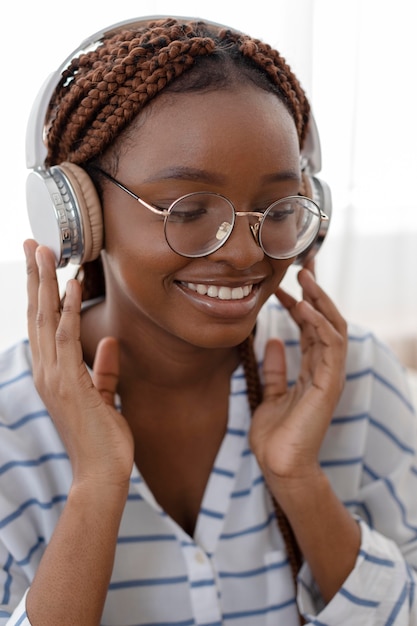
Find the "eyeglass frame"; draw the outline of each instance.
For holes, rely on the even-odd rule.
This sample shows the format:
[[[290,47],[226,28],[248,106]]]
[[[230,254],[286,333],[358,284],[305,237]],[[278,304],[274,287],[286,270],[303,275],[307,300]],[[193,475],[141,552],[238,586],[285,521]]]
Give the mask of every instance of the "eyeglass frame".
[[[245,216],[253,216],[257,218],[256,224],[249,224],[250,230],[256,242],[265,254],[270,258],[277,260],[285,260],[302,254],[312,245],[319,234],[322,222],[329,222],[330,218],[325,212],[323,212],[317,203],[309,197],[301,195],[293,195],[278,199],[269,204],[263,212],[259,211],[237,211],[233,203],[227,198],[221,194],[214,192],[192,192],[181,196],[172,202],[168,209],[161,209],[147,202],[140,197],[111,175],[101,168],[96,166],[90,166],[95,170],[101,174],[107,179],[153,213],[164,217],[164,233],[167,244],[175,253],[186,258],[201,258],[212,254],[221,248],[231,236],[235,225],[236,217]],[[170,243],[166,235],[166,224],[173,207],[182,200],[190,196],[199,194],[208,194],[219,197],[226,201],[232,207],[234,214],[234,218],[230,230],[227,234],[211,252],[193,255],[181,253],[174,249]],[[319,220],[318,225],[317,232],[314,239],[307,244],[305,248],[301,250],[294,255],[289,255],[278,257],[273,257],[267,253],[260,239],[259,233],[261,224],[269,209],[276,203],[291,199],[308,200],[317,208]]]

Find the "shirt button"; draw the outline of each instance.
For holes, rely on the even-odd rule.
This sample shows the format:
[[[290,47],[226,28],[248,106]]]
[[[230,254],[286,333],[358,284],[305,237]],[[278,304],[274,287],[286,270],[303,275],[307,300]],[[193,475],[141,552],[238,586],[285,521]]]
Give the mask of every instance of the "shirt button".
[[[196,562],[200,564],[204,564],[206,560],[205,556],[201,551],[197,551],[199,552],[196,552],[195,557]]]

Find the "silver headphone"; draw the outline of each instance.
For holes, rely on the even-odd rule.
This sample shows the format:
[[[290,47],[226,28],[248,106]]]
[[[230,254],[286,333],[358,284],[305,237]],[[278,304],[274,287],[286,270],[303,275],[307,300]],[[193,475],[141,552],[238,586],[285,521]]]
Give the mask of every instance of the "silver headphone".
[[[51,98],[62,77],[62,73],[76,56],[98,46],[103,38],[127,28],[144,27],[151,21],[168,16],[157,15],[122,21],[95,33],[82,42],[46,80],[42,86],[33,104],[26,131],[26,165],[30,172],[27,179],[26,188],[27,210],[33,235],[37,242],[51,248],[55,254],[57,267],[64,267],[70,262],[77,265],[97,259],[103,246],[103,230],[101,204],[94,183],[82,167],[69,162],[65,162],[49,168],[45,165],[47,150],[44,140],[46,116]],[[319,137],[315,121],[311,114],[307,135],[301,156],[301,166],[311,197],[325,214],[331,218],[332,206],[330,187],[315,175],[321,170],[321,151]],[[320,248],[326,236],[330,220],[323,220],[317,238],[310,246],[295,262],[301,264],[312,258]],[[185,17],[177,17],[181,20],[192,21],[197,18]],[[224,27],[220,24],[204,20],[205,22],[218,27]]]

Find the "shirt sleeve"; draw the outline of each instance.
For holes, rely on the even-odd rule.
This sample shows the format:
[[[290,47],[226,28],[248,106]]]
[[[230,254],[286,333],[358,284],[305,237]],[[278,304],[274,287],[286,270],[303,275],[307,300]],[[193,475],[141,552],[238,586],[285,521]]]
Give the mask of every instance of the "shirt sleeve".
[[[301,611],[309,623],[319,626],[332,626],[340,623],[346,626],[373,626],[384,624],[399,626],[417,626],[417,608],[415,600],[416,577],[414,572],[404,558],[396,544],[376,531],[370,529],[367,524],[359,520],[362,535],[361,548],[354,568],[339,591],[328,604],[324,605],[307,564],[303,565],[299,578],[298,593],[298,603]]]
[[[354,568],[338,592],[326,606],[322,600],[307,564],[303,565],[299,575],[298,596],[299,606],[309,623],[319,626],[333,626],[340,624],[344,626],[376,626],[382,624],[393,626],[417,626],[416,576],[417,564],[417,467],[416,455],[417,427],[415,410],[412,404],[406,376],[401,365],[385,346],[371,337],[356,347],[348,362],[346,387],[335,421],[344,448],[350,450],[349,462],[343,468],[344,478],[334,482],[336,492],[361,527],[361,545]],[[335,428],[326,455],[334,442]],[[349,428],[353,421],[356,425],[355,430]]]
[[[28,580],[23,571],[21,566],[13,557],[6,548],[2,542],[0,545],[0,626],[31,626],[26,614],[26,598],[29,586]]]
[[[27,589],[22,598],[16,607],[11,614],[4,607],[0,607],[0,624],[6,626],[32,626],[27,616],[26,609],[26,598],[28,590]]]
[[[67,497],[68,487],[71,483],[71,466],[62,442],[47,411],[33,384],[29,343],[22,341],[0,355],[0,626],[30,626],[25,607],[27,592],[33,580],[43,553],[53,533]]]

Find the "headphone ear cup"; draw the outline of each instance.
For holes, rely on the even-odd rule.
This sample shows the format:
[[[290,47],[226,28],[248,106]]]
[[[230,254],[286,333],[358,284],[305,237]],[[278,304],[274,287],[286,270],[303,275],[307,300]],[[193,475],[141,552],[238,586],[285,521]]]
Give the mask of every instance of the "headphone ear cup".
[[[33,170],[28,177],[26,187],[28,215],[34,237],[38,243],[50,247],[55,254],[57,267],[64,267],[69,262],[79,264],[97,259],[103,246],[103,228],[101,204],[95,187],[91,179],[82,168],[72,163],[65,162],[46,170]]]
[[[79,213],[81,218],[83,239],[83,252],[80,261],[81,263],[93,261],[98,257],[103,246],[103,230],[102,209],[100,201],[94,184],[84,169],[70,162],[63,162],[59,167],[67,177],[74,189],[79,207]]]

